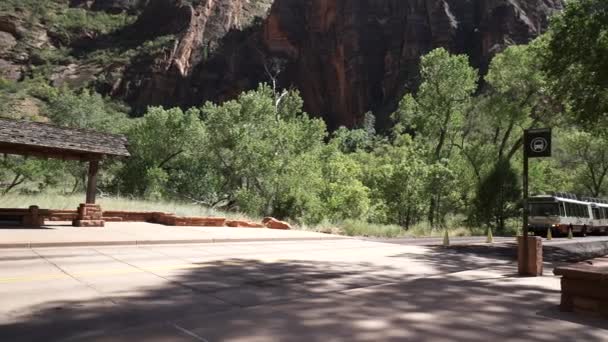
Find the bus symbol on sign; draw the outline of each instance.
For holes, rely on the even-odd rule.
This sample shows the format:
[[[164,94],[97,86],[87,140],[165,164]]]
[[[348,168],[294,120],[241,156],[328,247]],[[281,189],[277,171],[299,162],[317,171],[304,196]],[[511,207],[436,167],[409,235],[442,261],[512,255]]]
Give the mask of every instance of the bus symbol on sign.
[[[551,157],[551,129],[533,129],[529,130],[526,130],[524,135],[525,145],[524,144],[526,157],[530,158],[547,157]]]
[[[548,143],[546,139],[541,137],[536,137],[538,138],[533,139],[530,146],[531,150],[537,153],[540,153],[545,152],[548,146]]]

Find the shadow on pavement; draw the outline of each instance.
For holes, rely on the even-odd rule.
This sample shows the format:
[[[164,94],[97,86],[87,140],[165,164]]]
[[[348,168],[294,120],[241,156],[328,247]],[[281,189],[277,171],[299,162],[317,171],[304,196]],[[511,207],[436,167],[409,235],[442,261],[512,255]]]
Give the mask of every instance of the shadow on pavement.
[[[503,266],[507,264],[515,264],[517,259],[516,247],[506,244],[504,245],[478,245],[460,246],[438,247],[427,247],[431,252],[423,254],[408,253],[391,256],[397,258],[402,257],[417,260],[430,265],[441,272],[442,274],[459,272],[467,270],[489,267]]]
[[[410,254],[396,255],[393,257],[406,257],[421,260],[432,265],[443,273],[448,273],[459,272],[468,269],[497,266],[507,264],[511,264],[516,265],[517,259],[517,245],[514,243],[501,243],[503,244],[483,245],[458,245],[446,247],[433,246],[427,248],[432,252],[425,254]],[[608,255],[608,245],[604,242],[580,242],[557,245],[543,245],[543,258],[545,262],[560,263],[578,262]]]
[[[549,246],[543,246],[543,253],[545,257],[545,260],[559,262],[578,262],[603,256],[608,255],[608,244],[604,241],[595,241],[597,242],[579,243],[575,243],[563,245]]]
[[[559,297],[557,292],[536,287],[519,285],[512,282],[494,283],[448,279],[406,279],[394,268],[362,263],[287,261],[268,263],[244,259],[232,259],[198,264],[195,268],[165,275],[170,281],[161,286],[140,289],[136,292],[111,293],[105,298],[86,301],[63,301],[48,303],[33,309],[31,314],[13,316],[11,322],[0,325],[0,341],[100,340],[116,341],[138,339],[149,341],[187,340],[218,341],[231,340],[254,341],[328,341],[455,340],[487,342],[488,338],[546,341],[566,340],[599,341],[608,337],[607,332],[560,320],[561,315],[556,308]],[[481,261],[453,250],[443,250],[427,260],[447,272],[486,264]],[[538,315],[539,311],[555,313],[553,319]]]

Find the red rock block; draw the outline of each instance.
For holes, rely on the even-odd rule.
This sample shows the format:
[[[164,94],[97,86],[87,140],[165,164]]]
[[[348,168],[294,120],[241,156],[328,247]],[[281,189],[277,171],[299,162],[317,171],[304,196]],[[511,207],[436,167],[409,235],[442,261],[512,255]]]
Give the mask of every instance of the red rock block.
[[[272,229],[290,230],[291,228],[290,224],[284,221],[281,221],[271,217],[267,217],[263,219],[262,224],[266,227]]]
[[[253,228],[264,228],[266,227],[262,224],[247,221],[237,220],[227,220],[225,223],[226,226],[231,227]]]
[[[518,271],[520,275],[529,276],[542,276],[543,272],[543,256],[542,239],[534,236],[528,237],[527,252],[524,248],[524,240],[523,236],[518,236]],[[527,254],[527,259],[525,255],[525,254]]]
[[[178,217],[176,220],[176,225],[185,226],[208,227],[221,227],[225,225],[226,219],[218,217]]]
[[[81,221],[84,217],[92,217],[93,220],[100,220],[102,216],[102,210],[100,206],[101,205],[91,204],[80,204],[77,211],[78,213],[78,217]]]
[[[171,226],[177,225],[176,224],[177,218],[175,215],[171,214],[161,214],[163,215],[158,215],[157,219],[157,223],[166,225]]]
[[[45,214],[44,215],[45,219],[49,221],[72,221],[76,219],[77,219],[78,214],[76,210],[47,210]]]
[[[104,215],[103,220],[106,222],[124,222],[122,217],[105,217]]]
[[[582,263],[558,267],[554,271],[554,275],[561,275],[561,286],[562,296],[560,305],[561,311],[589,313],[598,314],[608,319],[608,294],[605,289],[608,289],[608,269],[603,265],[600,259],[597,267],[594,261],[598,259],[593,260]]]
[[[78,227],[104,227],[105,225],[105,221],[101,220],[74,220],[73,222],[73,226]]]
[[[154,223],[163,224],[165,217],[170,215],[172,214],[161,212],[153,212],[151,216],[151,220],[150,222]]]
[[[165,213],[159,212],[142,212],[120,211],[105,211],[103,216],[110,217],[121,217],[123,220],[123,222],[144,222],[164,224],[164,217],[172,214]]]

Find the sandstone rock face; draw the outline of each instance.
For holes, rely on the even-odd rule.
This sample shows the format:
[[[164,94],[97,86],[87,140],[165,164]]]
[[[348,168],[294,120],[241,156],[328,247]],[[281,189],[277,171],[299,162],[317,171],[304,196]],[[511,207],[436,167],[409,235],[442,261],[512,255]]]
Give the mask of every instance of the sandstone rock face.
[[[113,94],[126,99],[140,111],[151,105],[199,105],[206,100],[219,101],[227,100],[269,79],[264,67],[274,58],[284,58],[287,66],[280,75],[280,84],[285,87],[295,87],[301,91],[308,113],[323,116],[331,129],[344,125],[351,127],[360,123],[365,112],[371,110],[378,115],[379,123],[384,123],[406,91],[415,89],[418,84],[418,65],[420,57],[434,48],[445,47],[455,53],[468,53],[473,65],[485,71],[492,56],[508,45],[527,43],[546,29],[549,17],[564,6],[561,0],[311,0],[204,0],[191,2],[166,0],[150,0],[135,26],[137,31],[146,34],[177,34],[172,50],[154,61],[131,65],[126,71],[119,86],[113,88]],[[261,25],[252,24],[255,16],[264,18]]]
[[[17,43],[17,41],[15,37],[11,34],[7,32],[1,31],[0,32],[0,54],[6,53],[7,52],[11,50]]]
[[[97,65],[75,64],[74,63],[58,68],[53,75],[50,76],[53,86],[60,87],[67,85],[71,87],[76,88],[83,86],[88,82],[95,80],[96,75],[103,69]]]
[[[546,29],[549,16],[563,5],[561,0],[364,0],[358,1],[342,0],[324,1],[276,0],[264,27],[264,42],[270,52],[288,57],[291,62],[285,77],[302,92],[308,111],[325,116],[330,126],[334,128],[340,125],[352,126],[359,123],[363,113],[371,109],[376,111],[393,110],[406,89],[413,89],[417,84],[417,68],[420,56],[437,47],[445,47],[455,53],[465,53],[470,56],[472,64],[484,70],[493,55],[508,45],[527,43]]]
[[[191,107],[209,100],[219,102],[233,98],[243,91],[255,88],[261,82],[270,82],[266,67],[279,58],[285,66],[277,79],[281,87],[299,89],[304,99],[307,112],[325,118],[331,130],[343,125],[351,127],[360,124],[366,111],[374,111],[380,125],[386,125],[388,117],[406,91],[415,90],[418,84],[418,65],[420,57],[434,48],[446,46],[451,52],[468,54],[472,64],[484,71],[493,55],[511,44],[527,43],[546,29],[549,16],[563,8],[563,0],[256,0],[71,0],[69,5],[90,10],[139,15],[135,23],[113,35],[84,36],[69,42],[54,42],[58,46],[68,44],[70,49],[87,52],[108,48],[120,43],[133,46],[140,46],[163,40],[160,49],[125,62],[104,64],[98,75],[88,75],[87,79],[101,79],[103,83],[96,85],[98,91],[128,102],[138,114],[152,105]],[[25,18],[0,17],[0,28],[8,45],[14,44],[6,32],[19,41],[26,35],[21,24]],[[27,63],[36,63],[18,56],[4,57],[0,55],[5,71],[3,76],[13,79],[21,77],[20,68],[27,71]],[[45,34],[37,35],[39,42],[31,45],[45,45],[49,39]],[[56,70],[56,75],[70,77],[69,70]]]
[[[21,67],[9,61],[2,59],[0,59],[0,77],[10,80],[15,81],[19,80],[21,78],[22,72]]]
[[[153,60],[137,61],[126,69],[119,85],[113,87],[113,94],[124,98],[138,110],[143,110],[150,105],[184,105],[196,102],[202,97],[196,89],[192,89],[192,83],[196,82],[196,77],[193,77],[194,69],[202,65],[206,65],[212,52],[218,48],[222,39],[232,30],[239,31],[248,27],[256,17],[264,15],[273,0],[202,0],[198,1],[170,0],[150,0],[131,30],[142,39],[168,35],[176,35],[173,46],[161,56]],[[212,83],[203,83],[205,87],[213,87]]]

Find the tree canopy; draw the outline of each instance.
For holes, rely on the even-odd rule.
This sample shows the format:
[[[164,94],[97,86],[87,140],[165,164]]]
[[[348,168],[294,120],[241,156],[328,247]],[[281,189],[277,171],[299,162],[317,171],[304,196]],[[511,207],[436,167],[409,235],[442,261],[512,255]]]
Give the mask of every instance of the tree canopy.
[[[568,2],[564,12],[558,15],[553,19],[549,33],[549,42],[544,63],[544,67],[552,78],[552,91],[562,99],[567,111],[573,114],[573,119],[589,128],[594,127],[599,123],[605,128],[608,124],[608,2],[601,0],[579,0]]]

